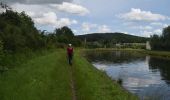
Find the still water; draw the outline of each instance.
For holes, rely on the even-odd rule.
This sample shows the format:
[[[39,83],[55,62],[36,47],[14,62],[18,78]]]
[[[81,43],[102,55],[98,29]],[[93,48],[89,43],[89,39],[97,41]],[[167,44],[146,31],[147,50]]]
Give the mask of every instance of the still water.
[[[134,94],[138,95],[141,100],[170,100],[170,60],[161,58],[157,58],[150,56],[143,55],[137,52],[119,51],[106,51],[99,51],[95,52],[89,51],[86,54],[87,58],[97,69],[105,71],[109,77],[110,76],[113,80],[122,80],[122,86],[129,91]]]

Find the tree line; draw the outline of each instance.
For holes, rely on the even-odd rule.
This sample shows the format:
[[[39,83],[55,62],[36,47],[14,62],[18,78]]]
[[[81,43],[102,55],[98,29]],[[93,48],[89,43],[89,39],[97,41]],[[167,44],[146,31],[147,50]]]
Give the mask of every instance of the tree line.
[[[81,41],[76,37],[74,35],[72,31],[69,27],[65,26],[60,28],[55,29],[54,32],[53,32],[46,34],[44,34],[48,32],[38,30],[35,26],[33,20],[24,12],[19,13],[12,10],[13,9],[6,8],[9,6],[5,6],[1,3],[0,9],[5,9],[5,11],[0,13],[0,52],[14,53],[19,52],[23,52],[29,50],[33,51],[45,48],[62,47],[66,44],[71,43],[76,46],[80,46],[81,45]]]
[[[161,50],[170,51],[170,26],[169,26],[165,28],[164,28],[161,35],[159,35],[155,34],[151,36],[150,42],[152,50]]]

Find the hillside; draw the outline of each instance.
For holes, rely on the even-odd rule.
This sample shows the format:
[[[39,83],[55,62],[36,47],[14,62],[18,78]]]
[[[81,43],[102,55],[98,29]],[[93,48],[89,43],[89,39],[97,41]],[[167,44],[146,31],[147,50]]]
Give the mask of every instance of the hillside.
[[[81,39],[81,40],[85,40],[85,37],[88,42],[103,41],[112,41],[116,43],[144,43],[149,39],[145,37],[143,37],[135,36],[122,33],[91,33],[93,34],[78,35],[77,37]]]

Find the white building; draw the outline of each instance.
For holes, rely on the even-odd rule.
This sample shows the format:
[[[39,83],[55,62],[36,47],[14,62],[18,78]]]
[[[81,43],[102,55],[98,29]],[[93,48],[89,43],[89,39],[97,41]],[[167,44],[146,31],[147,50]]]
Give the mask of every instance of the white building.
[[[148,40],[146,43],[146,48],[147,50],[151,50],[150,42]]]

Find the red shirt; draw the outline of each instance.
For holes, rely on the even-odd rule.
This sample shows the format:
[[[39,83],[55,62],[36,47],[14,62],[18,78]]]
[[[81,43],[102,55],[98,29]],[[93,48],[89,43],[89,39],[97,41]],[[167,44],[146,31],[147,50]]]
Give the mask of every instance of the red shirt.
[[[67,49],[67,53],[68,55],[72,55],[73,53],[73,48],[72,47],[68,47]]]

